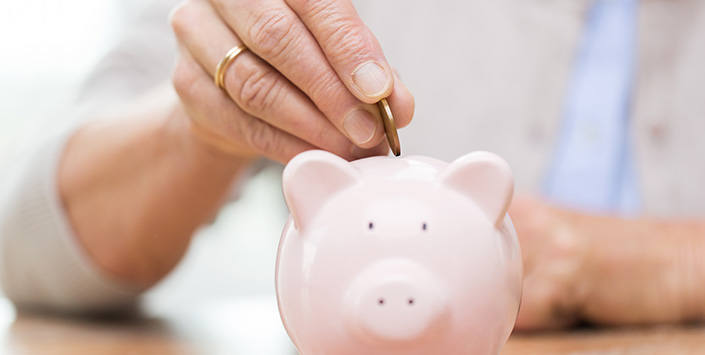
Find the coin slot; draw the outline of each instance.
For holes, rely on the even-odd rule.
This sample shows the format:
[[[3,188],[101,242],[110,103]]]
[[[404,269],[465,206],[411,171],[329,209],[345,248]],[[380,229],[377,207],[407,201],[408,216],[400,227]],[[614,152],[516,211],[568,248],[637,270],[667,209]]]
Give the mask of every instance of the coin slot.
[[[374,228],[374,224],[373,222],[369,222],[368,227],[369,230],[373,230]]]
[[[428,230],[428,226],[427,223],[424,222],[422,225],[422,229],[423,231],[427,231]]]

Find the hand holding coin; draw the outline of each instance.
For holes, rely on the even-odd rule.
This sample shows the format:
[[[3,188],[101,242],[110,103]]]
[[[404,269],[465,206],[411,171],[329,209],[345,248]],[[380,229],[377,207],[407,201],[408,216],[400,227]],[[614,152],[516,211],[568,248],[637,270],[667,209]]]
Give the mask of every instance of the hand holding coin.
[[[284,163],[303,151],[314,149],[326,150],[349,160],[385,153],[384,133],[392,131],[383,127],[377,102],[386,97],[394,111],[397,127],[408,125],[413,116],[414,99],[386,59],[379,43],[357,13],[351,0],[320,0],[302,1],[280,0],[253,1],[249,0],[185,0],[170,15],[180,50],[173,76],[173,83],[190,120],[187,133],[217,150],[236,157],[262,156]]]

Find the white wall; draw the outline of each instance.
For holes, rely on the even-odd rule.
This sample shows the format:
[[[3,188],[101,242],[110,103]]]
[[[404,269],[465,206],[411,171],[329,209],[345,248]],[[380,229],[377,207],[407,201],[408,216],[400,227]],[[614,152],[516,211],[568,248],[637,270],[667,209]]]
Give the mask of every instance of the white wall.
[[[151,2],[147,0],[0,0],[0,170],[9,155],[18,144],[52,123],[52,113],[69,103],[77,85],[101,56],[113,45],[123,25]]]

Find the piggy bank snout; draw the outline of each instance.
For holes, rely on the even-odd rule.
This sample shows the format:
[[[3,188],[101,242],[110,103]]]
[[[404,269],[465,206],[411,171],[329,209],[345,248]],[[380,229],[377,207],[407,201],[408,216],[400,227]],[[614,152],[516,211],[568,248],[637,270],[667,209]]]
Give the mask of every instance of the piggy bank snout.
[[[439,332],[445,318],[448,317],[447,302],[437,281],[429,271],[414,262],[403,260],[390,260],[377,263],[363,271],[350,286],[346,303],[347,322],[353,329],[353,333],[367,342],[380,343],[405,343],[428,338]]]

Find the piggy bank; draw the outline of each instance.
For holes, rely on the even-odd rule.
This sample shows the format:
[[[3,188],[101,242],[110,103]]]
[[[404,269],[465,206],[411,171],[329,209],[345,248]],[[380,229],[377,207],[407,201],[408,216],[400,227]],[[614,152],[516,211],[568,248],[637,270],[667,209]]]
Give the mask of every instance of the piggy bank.
[[[450,163],[422,156],[400,158],[376,157],[349,162],[324,151],[309,151],[296,156],[286,167],[283,174],[283,192],[290,214],[280,241],[276,270],[277,299],[283,324],[301,355],[442,354],[498,354],[514,327],[520,302],[522,283],[522,263],[517,237],[507,212],[513,194],[513,179],[507,163],[496,155],[485,152],[470,153]]]

